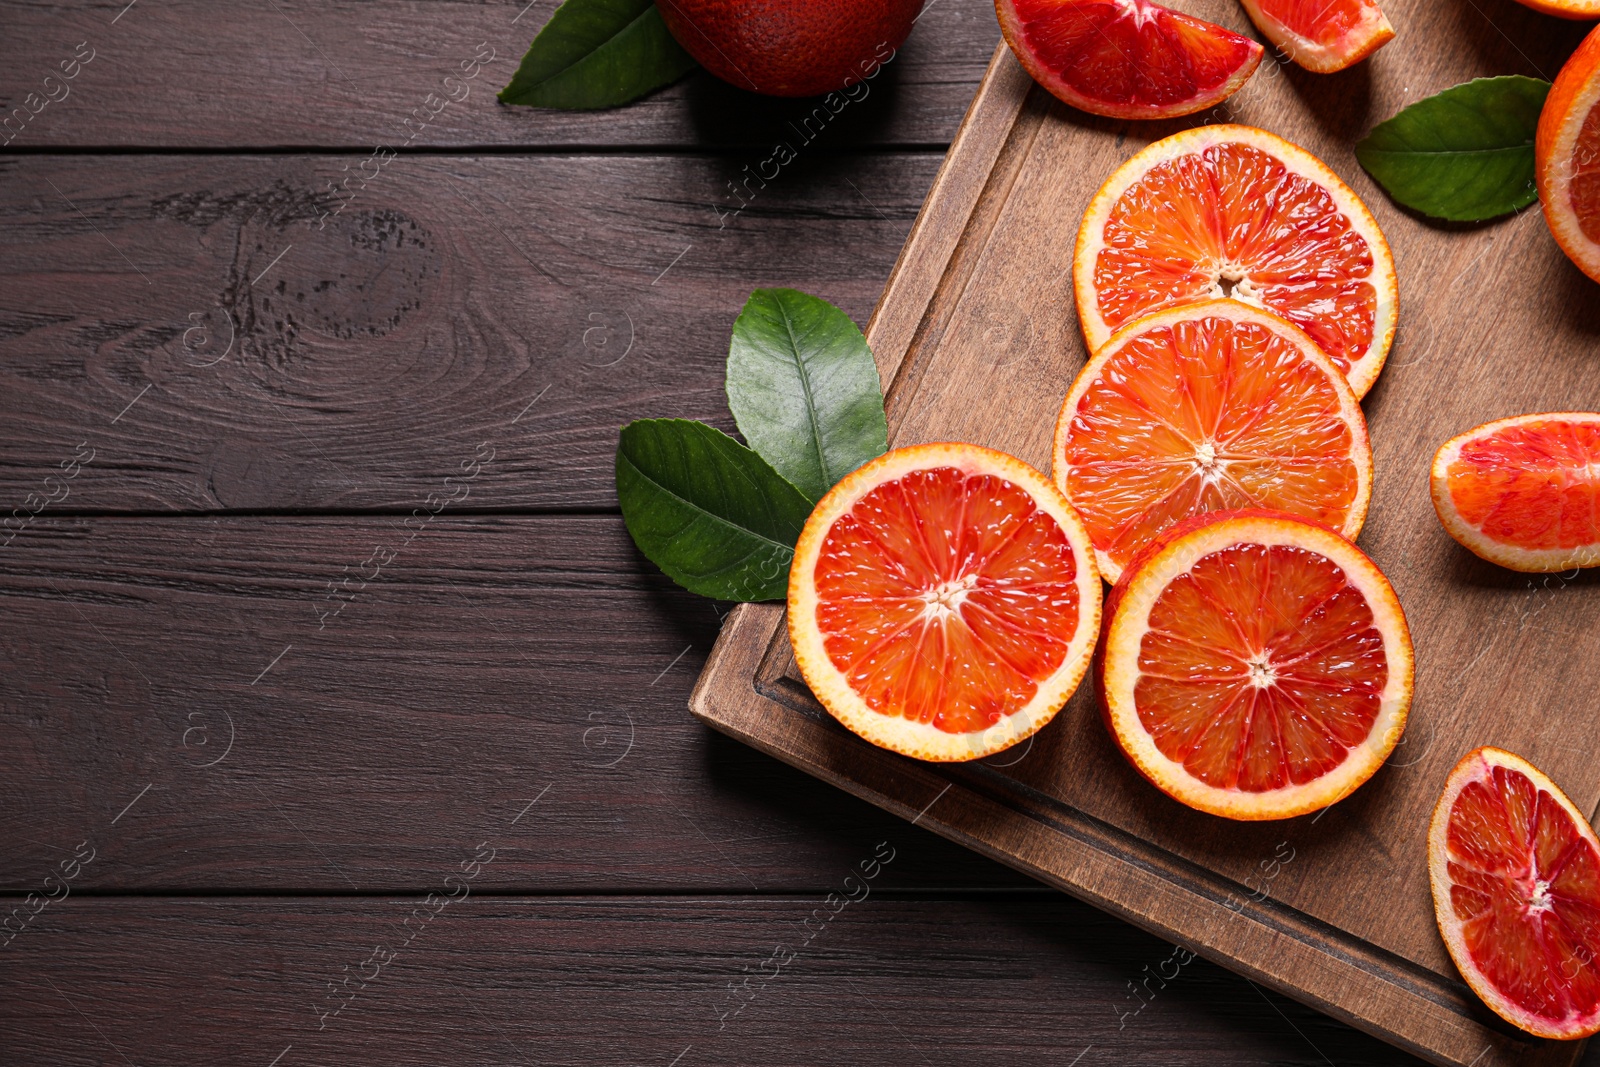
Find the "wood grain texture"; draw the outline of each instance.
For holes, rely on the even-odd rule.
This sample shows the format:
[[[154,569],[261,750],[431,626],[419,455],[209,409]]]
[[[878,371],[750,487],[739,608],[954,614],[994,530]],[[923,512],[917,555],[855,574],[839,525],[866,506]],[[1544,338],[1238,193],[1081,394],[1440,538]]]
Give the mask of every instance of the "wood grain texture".
[[[38,104],[3,151],[68,146],[370,149],[374,145],[436,147],[686,146],[763,149],[747,162],[763,158],[775,141],[793,139],[789,124],[816,118],[817,100],[785,101],[744,92],[701,72],[620,110],[570,112],[500,105],[493,95],[508,82],[533,36],[557,6],[556,0],[407,0],[376,5],[350,0],[227,5],[224,15],[208,0],[138,5],[117,18],[125,3],[97,3],[72,9],[36,0],[6,0],[0,8],[0,112],[9,114],[33,93],[61,96],[62,87],[42,82],[85,43],[94,52],[57,102]],[[934,0],[895,59],[869,83],[867,95],[827,118],[826,146],[940,145],[950,141],[999,35],[992,4],[986,0]],[[494,55],[465,86],[444,83],[482,44]],[[456,98],[424,126],[417,126],[453,92]]]
[[[342,164],[316,157],[35,157],[0,161],[0,227],[8,236],[0,251],[0,498],[9,512],[83,442],[97,451],[58,506],[89,511],[414,507],[485,440],[499,450],[462,508],[615,508],[613,468],[617,429],[635,417],[705,418],[731,431],[722,380],[731,325],[752,288],[778,284],[821,294],[864,322],[940,161],[934,153],[850,157],[803,156],[742,203],[726,190],[745,162],[697,156],[396,157],[340,212],[324,188]]]
[[[1116,753],[1085,688],[1026,752],[1005,755],[976,770],[933,771],[873,751],[815,713],[770,608],[745,609],[719,645],[695,702],[706,719],[903,814],[915,814],[948,782],[958,787],[922,822],[1170,936],[1191,937],[1200,950],[1444,1063],[1568,1062],[1576,1048],[1511,1039],[1465,990],[1439,943],[1427,887],[1424,830],[1447,769],[1470,747],[1490,742],[1523,753],[1549,771],[1587,811],[1600,804],[1600,769],[1571,738],[1589,722],[1585,682],[1600,632],[1600,586],[1586,578],[1528,579],[1474,560],[1442,534],[1427,498],[1426,465],[1438,443],[1464,428],[1515,411],[1600,407],[1600,386],[1588,367],[1600,318],[1600,293],[1562,257],[1534,211],[1485,227],[1435,227],[1397,210],[1353,163],[1351,137],[1423,93],[1485,73],[1554,71],[1579,34],[1511,13],[1497,26],[1472,4],[1393,4],[1402,37],[1356,73],[1325,81],[1271,65],[1212,119],[1267,127],[1323,156],[1370,204],[1394,247],[1401,280],[1402,331],[1388,368],[1365,403],[1378,467],[1373,505],[1361,543],[1394,580],[1418,646],[1417,696],[1406,744],[1372,782],[1326,816],[1266,825],[1233,825],[1187,810],[1150,789]],[[1006,450],[1048,470],[1050,436],[1061,397],[1085,357],[1072,307],[1070,257],[1079,218],[1100,181],[1138,148],[1190,122],[1135,127],[1085,118],[1036,91],[992,112],[1010,131],[1000,149],[950,156],[901,266],[917,261],[920,242],[946,264],[926,298],[883,302],[870,332],[887,375],[893,442],[969,439]],[[1271,864],[1266,904],[1235,923],[1228,905],[1257,890]],[[1195,5],[1199,14],[1228,22],[1232,5]],[[789,706],[789,720],[770,724],[754,708]],[[1005,56],[990,81],[1019,86]],[[1281,846],[1294,850],[1292,863],[1270,864]],[[945,199],[972,207],[947,212]]]
[[[1026,879],[919,831],[907,839],[897,821],[705,729],[683,709],[689,686],[713,639],[722,606],[676,589],[636,552],[617,517],[453,519],[447,510],[433,518],[39,520],[0,552],[0,747],[6,754],[0,796],[0,888],[33,891],[60,853],[88,837],[101,851],[80,889],[381,892],[430,885],[443,858],[529,807],[482,885],[524,891],[777,891],[826,888],[891,829],[908,847],[889,884],[901,887],[1027,885]]]
[[[444,908],[400,949],[416,900],[70,899],[52,906],[0,953],[8,994],[0,1000],[0,1055],[20,1064],[164,1064],[268,1063],[284,1052],[276,1067],[343,1062],[512,1064],[803,1065],[1076,1063],[1080,1067],[1153,1062],[1176,1067],[1323,1064],[1411,1067],[1419,1062],[1197,959],[1182,966],[1174,948],[1062,896],[908,900],[873,893],[823,924],[824,898],[528,899],[470,896]],[[328,983],[374,972],[360,967],[378,945],[397,954],[338,1015],[322,1020]],[[780,945],[795,955],[772,976],[774,950]],[[749,979],[752,993],[735,999],[727,987]]]

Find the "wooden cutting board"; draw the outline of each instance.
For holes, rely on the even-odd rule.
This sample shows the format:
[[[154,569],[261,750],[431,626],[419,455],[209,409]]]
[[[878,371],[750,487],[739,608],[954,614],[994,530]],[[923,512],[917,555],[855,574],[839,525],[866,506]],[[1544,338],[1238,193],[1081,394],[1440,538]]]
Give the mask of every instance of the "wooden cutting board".
[[[1097,719],[1090,682],[1031,743],[974,765],[927,765],[877,749],[840,728],[811,697],[792,660],[780,605],[743,605],[730,616],[691,700],[692,712],[712,727],[1436,1063],[1462,1066],[1575,1064],[1582,1044],[1538,1041],[1503,1024],[1472,996],[1448,958],[1434,924],[1426,869],[1425,828],[1448,771],[1473,746],[1492,743],[1531,758],[1590,813],[1600,799],[1595,680],[1600,671],[1600,587],[1593,575],[1525,576],[1478,561],[1443,534],[1428,499],[1428,465],[1435,447],[1453,434],[1491,419],[1536,410],[1600,409],[1600,292],[1556,248],[1537,208],[1485,226],[1434,225],[1394,206],[1357,166],[1352,145],[1373,124],[1419,98],[1478,75],[1514,73],[1553,75],[1587,28],[1538,16],[1506,0],[1396,0],[1385,4],[1400,36],[1371,62],[1337,76],[1316,76],[1269,59],[1223,111],[1173,123],[1113,123],[1069,110],[1038,89],[1000,46],[890,279],[867,332],[884,381],[894,445],[955,438],[1002,448],[1048,472],[1051,433],[1060,402],[1086,357],[1072,305],[1071,249],[1087,200],[1115,167],[1153,140],[1204,121],[1238,121],[1272,130],[1324,158],[1371,206],[1394,249],[1402,287],[1399,340],[1365,406],[1376,460],[1375,493],[1361,544],[1390,576],[1407,611],[1418,649],[1416,697],[1406,738],[1386,767],[1348,799],[1320,815],[1267,824],[1233,823],[1182,808],[1132,772]],[[1175,5],[1246,33],[1250,29],[1231,0]]]

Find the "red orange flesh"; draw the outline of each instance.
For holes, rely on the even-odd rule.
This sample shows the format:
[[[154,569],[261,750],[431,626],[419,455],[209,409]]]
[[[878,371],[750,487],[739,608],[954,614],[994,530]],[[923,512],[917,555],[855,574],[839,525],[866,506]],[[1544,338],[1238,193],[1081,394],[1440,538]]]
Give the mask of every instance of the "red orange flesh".
[[[1245,507],[1270,507],[1321,523],[1353,539],[1362,527],[1370,495],[1372,462],[1364,416],[1342,373],[1300,330],[1275,315],[1228,299],[1176,308],[1142,319],[1119,333],[1085,366],[1063,404],[1056,427],[1053,477],[1086,522],[1103,576],[1114,583],[1131,558],[1166,526],[1194,514]]]
[[[1589,34],[1557,75],[1542,110],[1535,138],[1536,181],[1544,216],[1556,241],[1573,263],[1592,279],[1600,281],[1600,27]],[[1587,17],[1600,17],[1600,2],[1589,4]]]
[[[995,0],[1002,33],[1015,56],[1033,78],[1064,102],[1091,113],[1115,118],[1150,119],[1177,117],[1208,109],[1238,90],[1258,66],[1264,50],[1257,42],[1223,28],[1145,0]]]
[[[790,571],[789,629],[797,661],[814,694],[841,723],[877,744],[921,759],[976,759],[1020,741],[1045,725],[1074,691],[1086,670],[1099,620],[1100,586],[1087,536],[1069,504],[1042,475],[1013,457],[971,444],[933,444],[895,450],[848,475],[822,499],[803,530]]]
[[[1331,73],[1343,70],[1363,60],[1395,37],[1394,29],[1375,0],[1240,0],[1259,30],[1288,57],[1307,70],[1320,73]]]
[[[1265,131],[1238,125],[1214,125],[1188,130],[1147,146],[1116,171],[1093,198],[1080,229],[1074,259],[1074,288],[1081,326],[1091,354],[1117,330],[1153,311],[1225,296],[1272,311],[1303,329],[1348,377],[1357,397],[1364,395],[1378,375],[1394,338],[1399,293],[1390,250],[1370,213],[1350,189],[1317,158]]]
[[[1492,1010],[1513,1024],[1540,1037],[1574,1039],[1600,1032],[1600,842],[1584,816],[1549,778],[1521,757],[1497,748],[1483,746],[1464,757],[1450,775],[1433,815],[1429,837],[1429,870],[1437,922],[1451,956],[1468,983]]]
[[[1600,565],[1600,413],[1563,412],[1524,415],[1487,423],[1447,441],[1436,453],[1431,470],[1430,487],[1435,509],[1447,532],[1472,553],[1510,569],[1527,572],[1545,572]]]
[[[1103,716],[1115,740],[1136,769],[1169,796],[1202,811],[1242,820],[1281,819],[1311,812],[1341,799],[1371,777],[1399,741],[1409,709],[1413,679],[1412,645],[1403,612],[1386,578],[1359,549],[1330,530],[1281,513],[1250,509],[1196,517],[1174,526],[1136,558],[1108,599],[1100,675]]]

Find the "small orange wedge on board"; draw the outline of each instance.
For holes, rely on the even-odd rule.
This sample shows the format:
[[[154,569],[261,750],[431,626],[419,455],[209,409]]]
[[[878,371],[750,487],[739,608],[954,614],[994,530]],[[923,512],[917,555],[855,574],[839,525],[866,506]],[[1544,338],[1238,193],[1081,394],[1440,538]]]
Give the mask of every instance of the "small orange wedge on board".
[[[1253,23],[1284,54],[1303,68],[1316,73],[1334,73],[1345,69],[1365,59],[1394,38],[1395,31],[1379,6],[1372,0],[1240,0]]]
[[[1600,565],[1600,413],[1564,412],[1523,415],[1487,423],[1449,440],[1437,451],[1431,468],[1430,489],[1437,515],[1449,535],[1477,556],[1519,572],[1549,572]]]
[[[1430,880],[1438,925],[1451,957],[1472,989],[1498,1015],[1525,1031],[1545,1038],[1574,1039],[1600,1033],[1600,843],[1587,818],[1547,776],[1521,757],[1497,748],[1483,746],[1465,756],[1450,774],[1431,821],[1428,843]]]

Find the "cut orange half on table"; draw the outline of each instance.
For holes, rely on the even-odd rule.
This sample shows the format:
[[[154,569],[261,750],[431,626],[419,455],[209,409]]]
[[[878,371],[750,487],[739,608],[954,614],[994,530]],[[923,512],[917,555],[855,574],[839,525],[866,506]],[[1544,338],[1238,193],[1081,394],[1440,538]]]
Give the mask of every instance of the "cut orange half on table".
[[[787,626],[802,675],[823,706],[845,726],[875,744],[915,758],[947,761],[981,758],[1014,744],[1044,727],[1074,692],[1086,671],[1099,624],[1102,591],[1086,533],[1067,501],[1037,470],[1003,453],[971,444],[930,444],[893,450],[845,477],[821,500],[802,531],[790,570]]]
[[[1289,58],[1305,69],[1319,73],[1331,73],[1343,70],[1366,58],[1395,37],[1394,29],[1374,0],[1240,0],[1256,27]]]
[[[1367,556],[1347,540],[1318,525],[1277,512],[1244,510],[1197,517],[1174,526],[1135,560],[1109,597],[1100,670],[1102,713],[1114,739],[1135,768],[1164,793],[1197,810],[1239,820],[1281,819],[1308,813],[1340,800],[1370,778],[1397,744],[1406,722],[1413,686],[1412,646],[1406,620],[1389,582]]]
[[[1359,533],[1368,508],[1373,466],[1364,414],[1342,373],[1301,330],[1275,315],[1228,299],[1171,309],[1140,320],[1116,334],[1083,369],[1065,400],[1056,427],[1052,475],[1088,528],[1102,575],[1114,583],[1133,556],[1170,524],[1199,513],[1247,507],[1270,507],[1321,523],[1352,539]]]
[[[1517,1027],[1543,1038],[1576,1039],[1600,1032],[1600,843],[1586,818],[1551,780],[1521,757],[1491,746],[1470,752],[1451,773],[1433,814],[1428,843],[1430,879],[1438,926],[1452,958],[1469,985],[1492,1010]]]
[[[1182,132],[1148,146],[1116,171],[1093,198],[1079,231],[1074,260],[1075,301],[1089,352],[1095,353],[1115,331],[1156,310],[1226,296],[1275,312],[1304,329],[1346,375],[1357,396],[1364,395],[1378,375],[1394,338],[1399,295],[1391,253],[1371,214],[1351,190],[1318,159],[1268,132],[1240,125],[1213,125]]]
[[[1154,119],[1184,116],[1212,107],[1237,91],[1255,70],[1263,53],[1261,45],[1249,38],[1145,0],[995,0],[1001,30],[1013,54],[1034,79],[1062,101],[1093,114],[1126,119]]]
[[[1544,215],[1555,240],[1573,263],[1592,279],[1600,281],[1600,26],[1588,35],[1557,76],[1543,106],[1535,137],[1536,183]],[[1600,17],[1600,2],[1582,5],[1589,10],[1573,17]]]
[[[1447,441],[1436,453],[1431,470],[1431,494],[1438,517],[1450,536],[1479,557],[1519,572],[1550,572],[1600,564],[1600,413],[1565,412],[1523,415],[1487,423]]]

